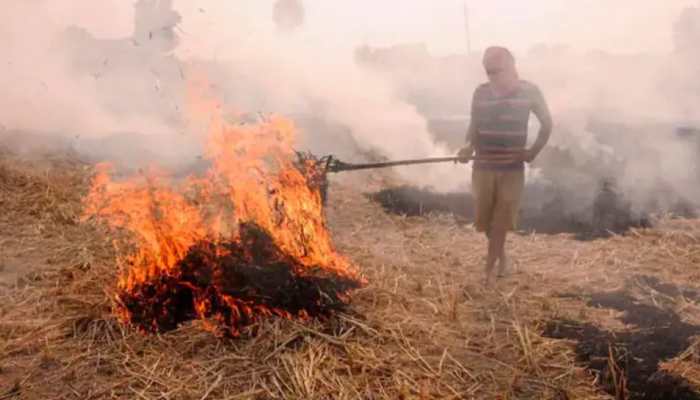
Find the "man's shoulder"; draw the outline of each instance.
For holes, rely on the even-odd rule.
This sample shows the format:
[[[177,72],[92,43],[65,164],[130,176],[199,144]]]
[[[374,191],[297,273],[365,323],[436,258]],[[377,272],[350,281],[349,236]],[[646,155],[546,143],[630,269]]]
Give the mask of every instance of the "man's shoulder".
[[[479,84],[474,91],[474,96],[477,98],[481,98],[490,97],[491,95],[490,85],[487,81],[486,83]]]
[[[487,82],[485,82],[478,85],[475,90],[476,93],[482,92],[488,89],[490,84]]]
[[[539,86],[534,83],[530,81],[525,80],[521,80],[520,82],[521,88],[521,90],[530,96],[539,96],[541,92]]]

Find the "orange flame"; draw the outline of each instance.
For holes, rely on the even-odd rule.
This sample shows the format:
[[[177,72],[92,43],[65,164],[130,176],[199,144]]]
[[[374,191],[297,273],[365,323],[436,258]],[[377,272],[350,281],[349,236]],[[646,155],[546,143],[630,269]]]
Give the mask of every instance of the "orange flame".
[[[297,133],[292,121],[275,115],[254,125],[229,124],[219,113],[220,107],[210,100],[194,98],[194,111],[200,117],[208,114],[209,130],[204,158],[212,164],[204,176],[192,176],[179,182],[161,171],[153,169],[118,182],[111,178],[112,171],[109,165],[99,165],[90,191],[85,200],[84,219],[95,217],[111,227],[129,231],[135,247],[118,261],[123,270],[118,285],[118,290],[129,292],[139,285],[162,276],[176,276],[178,265],[198,242],[221,243],[241,242],[239,226],[251,222],[266,232],[282,252],[298,261],[297,274],[303,275],[305,268],[319,268],[342,277],[364,282],[358,271],[347,259],[336,252],[326,226],[320,193],[310,182],[315,166],[294,164],[296,155],[292,147]],[[249,316],[253,314],[291,316],[283,310],[268,310],[259,305],[249,304],[229,296],[225,301],[236,311]],[[195,305],[196,312],[203,318],[210,307],[203,301]],[[123,309],[120,317],[128,322],[130,316]],[[225,247],[217,247],[217,252],[226,253]],[[301,312],[295,317],[304,318],[306,313]]]

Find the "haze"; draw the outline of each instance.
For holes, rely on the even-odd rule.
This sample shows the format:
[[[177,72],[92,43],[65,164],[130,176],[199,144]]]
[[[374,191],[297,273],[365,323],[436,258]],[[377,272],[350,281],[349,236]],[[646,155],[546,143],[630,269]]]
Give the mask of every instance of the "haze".
[[[595,49],[617,52],[661,52],[672,50],[672,24],[683,8],[698,3],[691,0],[582,0],[575,2],[556,0],[532,0],[527,2],[511,0],[469,0],[473,48],[479,48],[492,43],[501,43],[521,52],[540,42],[570,45],[584,50]],[[388,0],[382,1],[362,0],[344,1],[308,0],[304,2],[307,14],[303,36],[315,45],[354,46],[359,44],[384,45],[411,42],[425,42],[435,54],[462,53],[466,47],[463,10],[464,2],[460,0]],[[273,0],[204,0],[195,2],[176,0],[175,7],[188,17],[183,22],[185,48],[199,52],[210,52],[231,45],[230,24],[244,25],[250,36],[273,31],[270,17]],[[79,25],[102,37],[118,37],[130,32],[133,24],[133,0],[72,0],[69,7],[63,0],[44,0],[51,17],[59,26]]]
[[[164,154],[181,163],[192,162],[200,152],[183,108],[185,88],[193,70],[204,71],[223,104],[235,114],[277,113],[290,117],[302,128],[300,147],[320,155],[333,154],[351,162],[366,160],[369,155],[398,159],[455,155],[455,146],[438,139],[434,125],[448,126],[454,143],[463,139],[472,90],[485,79],[480,60],[483,47],[499,43],[515,50],[522,77],[538,84],[548,98],[556,124],[550,147],[571,155],[568,169],[552,164],[531,170],[532,176],[576,197],[565,202],[573,208],[589,207],[593,199],[578,197],[579,187],[594,187],[603,179],[614,178],[641,208],[658,201],[650,194],[670,191],[685,199],[699,198],[700,193],[689,171],[697,165],[696,150],[675,133],[681,125],[696,126],[700,118],[700,88],[696,82],[700,59],[696,44],[700,39],[700,1],[686,0],[485,1],[469,0],[473,52],[467,55],[463,0],[368,1],[294,0],[140,0],[137,27],[133,0],[4,0],[0,15],[0,43],[4,58],[0,64],[0,127],[76,139],[74,147],[97,158],[120,157],[128,162],[149,162]],[[413,185],[430,185],[445,191],[468,185],[468,166],[442,165],[395,170]],[[294,11],[290,22],[283,30],[272,12],[280,3]]]

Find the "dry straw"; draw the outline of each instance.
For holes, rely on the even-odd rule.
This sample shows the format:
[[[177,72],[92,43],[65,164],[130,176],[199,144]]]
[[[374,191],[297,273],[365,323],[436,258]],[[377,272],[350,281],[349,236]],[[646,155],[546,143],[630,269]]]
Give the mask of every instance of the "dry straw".
[[[0,262],[21,264],[23,277],[16,283],[0,286],[0,400],[9,399],[460,399],[600,399],[611,398],[594,385],[594,377],[576,362],[572,343],[541,337],[542,325],[553,319],[564,318],[587,321],[617,329],[622,328],[611,311],[590,308],[576,295],[631,286],[629,277],[641,273],[686,286],[700,282],[700,224],[695,221],[678,221],[656,228],[606,240],[579,242],[568,236],[519,235],[509,241],[516,261],[511,276],[486,291],[480,284],[484,239],[468,226],[458,225],[448,216],[405,218],[385,214],[349,182],[334,181],[329,200],[329,222],[339,249],[359,264],[370,280],[369,286],[356,292],[349,310],[329,320],[305,324],[284,320],[269,320],[256,327],[257,334],[236,340],[218,340],[195,321],[165,335],[145,336],[116,322],[110,311],[116,273],[111,236],[96,226],[77,223],[92,169],[69,154],[23,160],[5,152],[0,168]],[[700,387],[700,343],[663,366]],[[698,303],[674,298],[663,303],[687,319],[698,319]],[[380,185],[387,176],[359,173],[351,178]],[[653,302],[659,295],[636,287],[636,293]]]

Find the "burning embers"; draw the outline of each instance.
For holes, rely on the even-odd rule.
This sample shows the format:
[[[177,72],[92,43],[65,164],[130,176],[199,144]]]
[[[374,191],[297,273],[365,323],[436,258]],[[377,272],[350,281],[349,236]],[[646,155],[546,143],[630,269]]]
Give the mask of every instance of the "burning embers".
[[[268,234],[253,224],[242,224],[239,229],[240,241],[216,244],[209,242],[203,242],[192,247],[184,259],[178,263],[173,276],[163,275],[145,282],[136,284],[132,289],[121,293],[118,298],[121,308],[126,311],[131,322],[150,332],[174,329],[182,322],[198,318],[217,322],[210,327],[226,335],[236,336],[241,328],[252,324],[267,316],[305,319],[309,317],[328,316],[330,312],[342,308],[347,302],[346,293],[360,284],[357,280],[340,276],[321,268],[309,269],[281,251]]]
[[[201,318],[220,333],[237,337],[243,328],[267,316],[305,319],[327,315],[347,303],[349,291],[364,284],[364,280],[353,265],[335,251],[325,224],[316,164],[296,156],[292,148],[295,127],[283,118],[271,118],[255,125],[230,125],[216,115],[212,120],[205,157],[211,162],[211,168],[202,176],[177,181],[164,174],[151,171],[124,181],[112,181],[107,165],[100,168],[86,201],[85,218],[94,217],[115,229],[130,232],[127,250],[119,261],[123,271],[118,286],[116,306],[120,319],[150,332],[173,329],[182,322]]]

